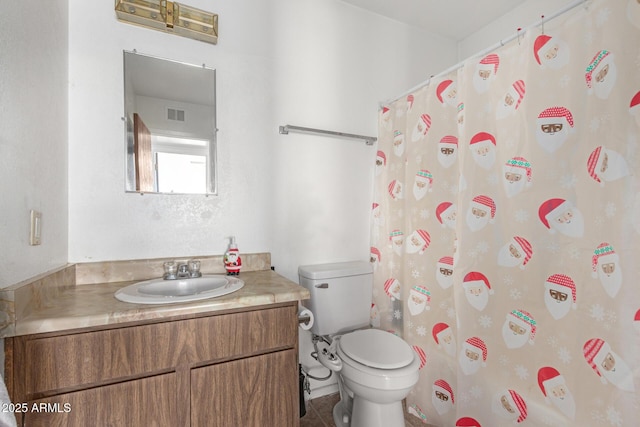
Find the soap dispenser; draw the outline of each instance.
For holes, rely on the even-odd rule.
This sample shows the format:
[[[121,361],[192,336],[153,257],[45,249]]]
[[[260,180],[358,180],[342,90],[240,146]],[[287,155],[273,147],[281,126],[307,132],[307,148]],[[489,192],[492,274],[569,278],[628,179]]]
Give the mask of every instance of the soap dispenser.
[[[231,235],[230,239],[230,243],[227,251],[224,256],[224,262],[227,275],[239,275],[242,264],[241,258],[235,241],[235,237]]]

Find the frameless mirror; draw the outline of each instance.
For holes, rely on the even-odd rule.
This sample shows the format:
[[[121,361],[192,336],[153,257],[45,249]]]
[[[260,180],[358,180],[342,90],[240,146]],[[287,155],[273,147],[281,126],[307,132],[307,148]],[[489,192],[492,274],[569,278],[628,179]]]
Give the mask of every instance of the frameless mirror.
[[[126,51],[124,55],[124,78],[126,173],[126,192],[181,194],[216,194],[216,74],[214,69],[159,58]]]

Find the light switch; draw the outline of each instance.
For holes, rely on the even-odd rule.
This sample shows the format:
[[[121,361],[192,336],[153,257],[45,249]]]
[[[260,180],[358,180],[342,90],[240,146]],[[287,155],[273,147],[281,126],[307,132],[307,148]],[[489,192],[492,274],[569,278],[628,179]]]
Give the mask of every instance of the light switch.
[[[42,216],[41,212],[36,211],[31,209],[30,214],[30,245],[34,246],[41,244],[41,228]]]

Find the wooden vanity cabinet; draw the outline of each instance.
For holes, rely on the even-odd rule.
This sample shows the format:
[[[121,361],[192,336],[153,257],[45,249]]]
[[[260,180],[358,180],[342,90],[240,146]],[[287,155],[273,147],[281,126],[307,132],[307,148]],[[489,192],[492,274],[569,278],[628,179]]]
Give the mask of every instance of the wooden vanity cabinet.
[[[297,304],[293,302],[219,314],[152,323],[122,325],[109,329],[88,329],[13,337],[5,340],[5,379],[12,401],[20,412],[16,413],[19,425],[24,420],[24,426],[217,426],[299,426]]]

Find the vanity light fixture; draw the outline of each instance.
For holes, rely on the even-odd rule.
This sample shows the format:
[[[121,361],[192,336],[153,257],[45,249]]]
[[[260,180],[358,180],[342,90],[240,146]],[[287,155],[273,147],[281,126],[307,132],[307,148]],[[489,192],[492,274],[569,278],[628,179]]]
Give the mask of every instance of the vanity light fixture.
[[[179,3],[166,0],[115,0],[115,9],[118,20],[129,23],[159,30],[206,42],[216,44],[218,37],[218,15]]]

